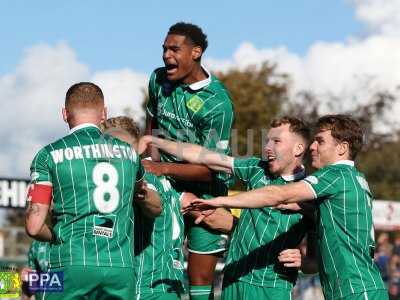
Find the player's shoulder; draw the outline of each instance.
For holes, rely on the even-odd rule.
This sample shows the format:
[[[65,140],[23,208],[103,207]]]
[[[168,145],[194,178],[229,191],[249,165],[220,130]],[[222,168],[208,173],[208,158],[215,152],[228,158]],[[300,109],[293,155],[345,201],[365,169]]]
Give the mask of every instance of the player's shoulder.
[[[150,85],[157,86],[157,85],[161,85],[167,81],[166,72],[166,68],[164,67],[161,67],[157,68],[151,73],[150,78]]]
[[[266,162],[261,159],[257,157],[246,157],[242,158],[236,157],[234,159],[234,166],[241,167],[258,167],[262,168],[266,167]]]
[[[334,184],[340,182],[342,179],[341,168],[336,165],[332,164],[323,167],[314,172],[306,177],[304,180],[312,184],[316,184],[320,182],[321,181],[323,181],[330,184]]]
[[[206,84],[200,89],[198,90],[202,91],[198,93],[200,97],[204,100],[206,99],[210,99],[212,103],[221,102],[228,104],[231,104],[231,98],[229,92],[218,78],[212,74],[210,74],[208,80],[208,84]]]

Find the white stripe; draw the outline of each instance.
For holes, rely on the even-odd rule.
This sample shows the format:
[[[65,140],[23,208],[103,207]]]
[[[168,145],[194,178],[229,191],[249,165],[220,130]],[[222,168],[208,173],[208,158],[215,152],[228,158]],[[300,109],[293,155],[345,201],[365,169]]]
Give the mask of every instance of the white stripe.
[[[358,268],[352,248],[350,244],[350,237],[348,233],[347,232],[346,210],[346,182],[344,177],[342,171],[340,171],[340,174],[342,178],[343,182],[343,211],[344,217],[343,215],[344,223],[344,231],[348,241],[348,246],[351,250],[353,257],[354,263],[355,263],[357,268]],[[352,286],[351,279],[352,278],[349,278],[349,282],[352,293],[354,293],[354,290]],[[361,274],[358,269],[358,271],[361,278]],[[364,288],[365,290],[365,285]]]
[[[203,105],[204,106],[206,102],[215,97],[217,94],[214,94],[212,95],[206,99],[204,100]],[[192,117],[193,118],[196,114],[196,113],[200,111],[199,109],[198,111],[193,114]],[[202,116],[203,118],[211,111],[206,111],[208,112],[206,114]],[[219,106],[220,104],[224,104],[222,102],[218,105],[216,106]],[[212,109],[210,110],[212,111],[215,107]]]
[[[267,223],[262,234],[262,236],[261,241],[268,227],[271,216],[270,217],[271,212],[272,211],[268,210]],[[255,223],[254,228],[258,227],[257,226],[259,218],[263,215],[263,211],[260,210],[262,209],[258,209],[257,212],[258,212],[258,216]],[[255,236],[256,232],[255,228],[254,231],[254,232],[252,237],[249,243],[248,249],[250,253],[251,245],[252,241]],[[257,251],[257,253],[255,261],[255,265],[257,265],[258,261],[259,251]],[[250,282],[250,284],[252,284],[254,276],[254,273],[252,269],[252,274]],[[246,266],[247,264],[247,260],[249,259],[246,259]],[[257,245],[255,246],[260,246],[258,245]],[[248,255],[247,253],[246,256]]]
[[[119,234],[119,228],[118,223],[120,220],[120,214],[121,216],[120,212],[116,218],[116,222],[115,227],[116,225],[117,240],[117,244],[120,251],[121,258],[123,267],[125,267],[125,264],[123,256],[123,252],[119,242],[120,237]],[[124,196],[125,188],[124,190],[125,182],[125,177],[124,160],[121,156],[122,172],[122,190],[121,197],[122,203],[120,207],[120,208],[125,206],[124,199],[125,199]],[[127,206],[128,210],[131,208],[129,207],[133,204],[128,203]],[[129,248],[131,248],[131,245],[129,245]]]
[[[86,166],[85,157],[83,159],[84,170],[85,172],[86,185],[87,191],[87,198],[89,213],[90,211],[90,196],[88,183],[87,170]],[[82,240],[83,248],[83,265],[85,266],[86,264],[85,239],[87,228],[86,224],[87,220],[87,218],[85,218],[85,227],[83,236]],[[81,148],[82,146],[78,138],[75,133],[72,133],[73,137],[74,136],[78,143]]]
[[[99,256],[97,242],[97,237],[95,234],[94,238],[95,242],[96,256],[96,263],[98,267],[99,265]],[[93,139],[89,133],[87,132],[89,131],[84,131],[88,136],[92,142],[92,145],[95,145],[95,143]],[[92,225],[94,229],[95,223],[95,217],[93,214],[93,225]]]
[[[339,276],[338,272],[336,268],[335,262],[330,250],[329,244],[324,230],[323,234],[326,241],[327,248],[333,264],[334,269],[336,274],[336,278],[339,278]],[[329,201],[325,201],[327,205],[334,231],[335,232],[335,236],[337,236],[337,233],[333,217],[332,210],[330,206],[330,202]],[[343,297],[343,294],[339,284],[338,286],[341,297]],[[322,217],[321,219],[321,223],[323,221]],[[332,291],[333,293],[333,290]]]
[[[58,173],[58,169],[57,164],[53,164],[55,165],[55,170],[57,182],[60,190],[60,195],[62,203],[62,210],[64,217],[64,224],[66,224],[66,218],[65,211],[63,194],[61,185],[59,179]],[[60,250],[61,246],[59,245],[58,244],[59,256],[59,266],[61,266],[61,261]],[[60,238],[61,230],[61,226],[59,226],[59,230],[58,235]],[[54,150],[54,148],[51,143],[49,146]],[[54,203],[54,198],[53,200],[53,205]],[[53,192],[54,194],[54,189]]]
[[[191,253],[202,254],[212,254],[221,252],[226,251],[226,247],[224,248],[220,248],[216,250],[210,251],[199,251],[193,250],[189,248],[188,247],[188,251]]]
[[[279,220],[276,230],[272,239],[272,242],[270,246],[269,245],[269,250],[272,248],[273,243],[275,239],[281,222],[281,218],[279,218]],[[268,269],[269,268],[265,268],[262,278],[262,284],[264,284],[264,279],[266,272]],[[267,251],[266,250],[267,254],[267,262],[268,260],[268,259],[270,255],[270,251]],[[266,229],[264,229],[264,231],[263,236],[264,234]]]
[[[70,171],[72,184],[74,201],[75,219],[77,218],[76,198],[75,186],[73,177],[72,166],[71,160],[69,160]],[[70,265],[74,264],[73,263],[72,254],[72,238],[74,234],[74,223],[76,222],[72,222],[71,225],[71,235],[69,240],[70,252]],[[68,148],[68,146],[65,141],[63,137],[61,140],[62,140],[66,148]]]

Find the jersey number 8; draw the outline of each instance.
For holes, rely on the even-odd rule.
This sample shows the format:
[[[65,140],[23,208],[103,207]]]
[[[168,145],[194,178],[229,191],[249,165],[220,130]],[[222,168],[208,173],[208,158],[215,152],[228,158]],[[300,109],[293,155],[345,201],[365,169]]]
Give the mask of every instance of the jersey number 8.
[[[97,187],[94,190],[93,197],[94,203],[97,209],[101,213],[111,213],[118,207],[119,201],[120,196],[117,188],[118,178],[118,173],[115,167],[109,163],[101,162],[96,165],[93,170],[92,175],[93,181]]]

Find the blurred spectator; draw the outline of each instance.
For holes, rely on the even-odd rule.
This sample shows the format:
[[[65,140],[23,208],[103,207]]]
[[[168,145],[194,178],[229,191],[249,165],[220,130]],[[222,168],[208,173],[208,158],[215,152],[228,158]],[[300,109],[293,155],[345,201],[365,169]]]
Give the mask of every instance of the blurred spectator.
[[[393,247],[390,243],[389,239],[389,235],[386,233],[382,233],[378,238],[377,240],[375,257],[375,261],[377,264],[384,282],[387,283],[389,279],[389,262],[393,248]]]
[[[400,256],[400,234],[397,234],[395,237],[394,243],[393,254]]]

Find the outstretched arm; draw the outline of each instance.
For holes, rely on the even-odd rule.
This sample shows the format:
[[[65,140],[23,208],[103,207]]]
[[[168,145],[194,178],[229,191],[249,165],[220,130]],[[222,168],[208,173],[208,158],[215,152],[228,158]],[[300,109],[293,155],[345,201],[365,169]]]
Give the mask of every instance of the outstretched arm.
[[[315,197],[313,192],[307,184],[303,182],[298,182],[285,185],[272,185],[227,197],[219,197],[205,201],[200,199],[193,201],[192,207],[189,209],[198,209],[203,210],[217,207],[236,208],[258,208],[276,206],[283,204],[294,203],[313,200]]]
[[[146,159],[142,160],[142,164],[147,172],[153,173],[157,176],[169,176],[179,180],[185,181],[208,182],[212,182],[212,173],[209,168],[203,165],[197,164],[187,164],[164,162],[156,162],[149,160]]]
[[[161,150],[177,157],[190,163],[195,164],[202,164],[206,165],[211,169],[218,171],[223,171],[231,173],[233,162],[233,157],[228,156],[223,154],[208,150],[204,147],[198,145],[187,143],[179,143],[164,139],[159,138],[152,136],[144,136],[140,141],[139,148],[141,149],[138,151],[145,151],[142,149],[146,149],[148,145],[161,149]]]

